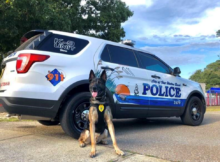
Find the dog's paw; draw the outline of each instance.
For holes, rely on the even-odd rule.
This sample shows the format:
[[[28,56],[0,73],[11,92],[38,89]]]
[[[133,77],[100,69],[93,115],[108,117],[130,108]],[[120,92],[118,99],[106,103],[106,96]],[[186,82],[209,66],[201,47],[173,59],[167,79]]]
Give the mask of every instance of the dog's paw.
[[[101,141],[100,143],[104,145],[108,145],[108,142],[106,141]]]
[[[117,150],[115,150],[117,155],[119,155],[124,156],[126,154],[124,152],[119,149]]]
[[[82,148],[86,146],[86,144],[84,143],[80,143],[80,147]]]
[[[95,151],[91,151],[90,156],[92,158],[96,156],[96,152]]]

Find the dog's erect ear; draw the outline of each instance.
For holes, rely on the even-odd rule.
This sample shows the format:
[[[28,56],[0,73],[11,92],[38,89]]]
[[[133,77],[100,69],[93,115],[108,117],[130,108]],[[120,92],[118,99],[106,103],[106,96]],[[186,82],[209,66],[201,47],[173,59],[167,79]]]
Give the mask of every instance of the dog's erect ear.
[[[102,79],[105,81],[107,81],[107,75],[105,70],[104,69],[100,77]]]
[[[93,71],[93,70],[90,71],[89,79],[90,83],[95,77],[95,75]]]

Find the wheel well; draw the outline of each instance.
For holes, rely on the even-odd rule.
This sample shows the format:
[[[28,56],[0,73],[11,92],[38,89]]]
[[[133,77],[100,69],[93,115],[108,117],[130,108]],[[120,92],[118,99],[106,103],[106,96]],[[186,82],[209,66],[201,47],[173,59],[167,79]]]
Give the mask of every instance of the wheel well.
[[[65,104],[65,100],[66,102],[70,96],[71,98],[71,96],[81,92],[89,92],[89,84],[85,83],[87,84],[82,84],[78,86],[73,88],[66,94],[62,100],[56,116],[56,119],[60,120],[59,119],[60,113],[62,112],[64,104]]]
[[[66,96],[71,96],[77,93],[84,92],[89,92],[89,84],[84,84],[80,85],[74,88],[68,92]]]
[[[205,110],[206,113],[206,103],[204,98],[202,94],[198,92],[193,92],[195,93],[190,94],[188,98],[187,97],[187,101],[185,105],[185,108],[183,112],[184,114],[186,110],[186,108],[191,97],[195,96],[199,98],[202,102],[204,106]]]
[[[204,99],[202,95],[198,93],[193,94],[191,97],[194,96],[199,97],[197,98],[201,98],[200,99],[204,104]]]
[[[84,83],[79,85],[75,87],[74,87],[70,90],[67,92],[68,93],[64,95],[62,99],[61,97],[60,105],[56,115],[55,120],[59,120],[60,114],[62,113],[64,105],[65,105],[65,101],[67,101],[70,96],[71,98],[71,96],[81,92],[90,92],[89,89],[89,83]],[[106,92],[106,96],[109,97],[109,102],[112,103],[111,107],[112,111],[112,112],[113,117],[115,113],[115,109],[113,103],[114,103],[113,97],[111,97],[112,95],[111,93],[107,88]]]
[[[195,96],[199,98],[202,102],[204,106],[205,110],[206,113],[206,103],[205,99],[202,94],[198,93],[196,93],[192,95]]]

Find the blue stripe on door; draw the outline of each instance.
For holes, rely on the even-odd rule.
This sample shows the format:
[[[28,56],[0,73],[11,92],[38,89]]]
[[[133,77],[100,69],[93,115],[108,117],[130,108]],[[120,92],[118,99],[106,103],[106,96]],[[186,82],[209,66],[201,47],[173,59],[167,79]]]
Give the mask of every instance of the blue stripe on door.
[[[135,96],[130,96],[132,95],[127,96],[123,95],[119,95],[115,94],[115,96],[117,99],[119,103],[126,104],[134,104],[141,105],[158,106],[162,106],[179,107],[183,107],[186,101],[186,99],[180,99],[164,98],[155,97]]]

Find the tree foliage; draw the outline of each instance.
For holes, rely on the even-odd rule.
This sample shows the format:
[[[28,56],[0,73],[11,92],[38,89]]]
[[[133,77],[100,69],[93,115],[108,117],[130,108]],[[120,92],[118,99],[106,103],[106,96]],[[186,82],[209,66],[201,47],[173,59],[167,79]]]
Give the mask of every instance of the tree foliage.
[[[220,31],[219,29],[216,33],[216,36],[219,37],[220,37]]]
[[[190,75],[190,79],[195,81],[198,82],[202,83],[206,83],[206,89],[210,89],[210,87],[219,87],[220,85],[220,60],[217,60],[217,61],[206,66],[207,67],[203,70],[200,70],[202,69],[196,71],[191,77]]]
[[[15,49],[19,44],[20,39],[24,33],[33,29],[57,30],[64,31],[93,36],[109,40],[118,42],[121,38],[125,36],[125,30],[121,27],[121,23],[126,21],[130,17],[133,15],[133,14],[126,5],[125,3],[120,0],[84,0],[85,3],[82,6],[81,0],[13,0],[0,0],[0,53],[4,53],[11,50]]]

